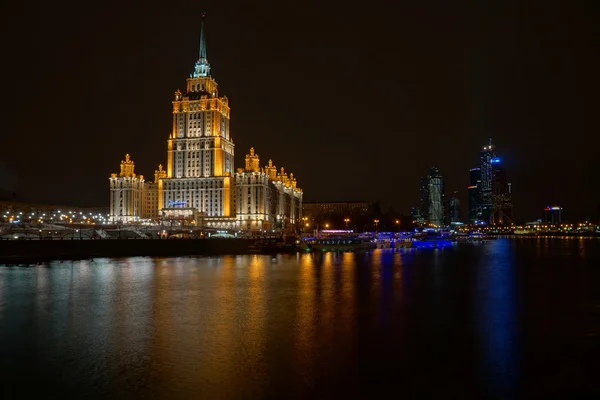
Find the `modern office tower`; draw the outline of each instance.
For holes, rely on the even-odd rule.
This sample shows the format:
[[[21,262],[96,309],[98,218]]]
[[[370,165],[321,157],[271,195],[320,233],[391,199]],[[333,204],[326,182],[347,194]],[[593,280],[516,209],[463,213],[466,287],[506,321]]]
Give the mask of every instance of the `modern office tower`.
[[[488,146],[484,146],[480,154],[480,164],[481,184],[480,188],[481,220],[486,223],[489,223],[493,212],[493,163],[496,158],[492,146],[492,140],[490,139]]]
[[[490,223],[504,225],[512,223],[512,211],[513,207],[512,198],[512,186],[508,179],[505,169],[500,166],[500,159],[496,157],[493,161],[493,192],[492,197],[493,211],[490,219]]]
[[[430,202],[429,181],[429,176],[422,176],[420,183],[420,205],[419,209],[420,211],[420,215],[423,219],[423,221],[429,221],[429,206]]]
[[[463,221],[461,221],[460,210],[460,200],[458,195],[458,191],[454,191],[449,203],[448,211],[450,223],[459,223]]]
[[[562,212],[563,214],[563,208],[555,205],[556,206],[549,206],[544,209],[544,222],[548,224],[558,224],[562,223],[563,219]]]
[[[419,211],[420,209],[420,214],[424,221],[429,221],[429,209],[430,199],[429,184],[429,180],[428,176],[422,176],[420,182],[420,204]]]
[[[469,223],[473,224],[481,219],[481,202],[480,198],[481,178],[481,172],[480,168],[472,168],[470,171],[470,179],[468,189],[468,195]]]
[[[421,178],[421,210],[426,221],[438,227],[444,226],[446,221],[444,188],[443,181],[443,177],[440,175],[438,167],[435,166],[430,169],[429,175]]]
[[[471,170],[470,194],[469,198],[473,200],[472,208],[470,205],[470,221],[474,222],[475,207],[477,210],[477,220],[485,223],[496,224],[507,224],[512,223],[512,185],[508,181],[506,172],[500,165],[501,160],[495,155],[491,138],[489,144],[482,149],[480,156],[479,181],[475,185],[473,176],[476,171]],[[478,186],[477,197],[473,186]],[[478,207],[474,206],[477,201]]]

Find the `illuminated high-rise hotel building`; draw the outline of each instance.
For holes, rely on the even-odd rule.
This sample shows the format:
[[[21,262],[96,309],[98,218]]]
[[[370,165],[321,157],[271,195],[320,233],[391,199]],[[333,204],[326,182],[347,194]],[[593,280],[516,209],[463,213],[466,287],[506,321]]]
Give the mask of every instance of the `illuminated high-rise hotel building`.
[[[179,212],[181,208],[196,210],[204,217],[225,227],[233,227],[235,222],[234,213],[234,199],[232,191],[232,177],[234,158],[234,145],[230,136],[229,126],[230,110],[227,97],[219,96],[217,83],[210,74],[210,67],[206,55],[206,41],[202,22],[199,57],[192,73],[188,79],[185,94],[177,90],[173,103],[173,128],[168,140],[167,176],[159,185],[159,206],[164,214]]]
[[[167,167],[164,171],[161,165],[155,173],[155,182],[151,184],[140,183],[140,192],[132,192],[136,203],[132,210],[134,218],[123,218],[124,221],[135,221],[143,214],[152,219],[183,221],[187,223],[225,229],[248,228],[252,230],[282,228],[297,223],[301,215],[301,190],[296,188],[296,182],[292,175],[263,170],[252,164],[236,174],[234,167],[234,144],[230,134],[230,110],[227,97],[219,95],[217,82],[212,78],[210,65],[207,58],[204,24],[202,20],[200,39],[199,57],[187,81],[185,93],[176,90],[172,104],[172,130],[168,138]],[[123,211],[130,215],[129,209],[122,211],[111,196],[111,214],[115,222]],[[111,190],[117,184],[111,176]],[[239,187],[236,191],[236,177],[239,181]],[[240,196],[236,208],[236,195]]]

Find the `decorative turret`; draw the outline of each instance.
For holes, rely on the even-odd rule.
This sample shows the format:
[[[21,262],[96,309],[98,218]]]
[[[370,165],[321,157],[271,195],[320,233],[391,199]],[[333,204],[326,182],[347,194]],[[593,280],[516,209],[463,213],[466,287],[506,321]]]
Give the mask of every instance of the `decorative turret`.
[[[259,162],[259,157],[255,152],[254,148],[252,146],[250,149],[250,154],[247,154],[245,160],[245,171],[248,172],[258,172],[260,171]]]
[[[159,170],[155,170],[154,178],[155,176],[155,178],[154,182],[158,182],[160,178],[161,179],[167,178],[167,174],[165,169],[164,171],[163,168],[162,164],[159,164],[158,169]]]
[[[126,153],[124,162],[122,159],[120,166],[120,172],[119,176],[122,177],[134,177],[136,176],[134,172],[134,162],[130,159],[130,155]]]
[[[270,159],[267,166],[265,166],[265,171],[267,174],[269,179],[272,180],[276,180],[277,178],[277,169],[275,165],[273,165],[273,163],[271,159]]]
[[[289,179],[283,167],[281,167],[280,172],[281,173],[277,175],[278,180],[282,182],[285,186],[288,186],[288,181]]]

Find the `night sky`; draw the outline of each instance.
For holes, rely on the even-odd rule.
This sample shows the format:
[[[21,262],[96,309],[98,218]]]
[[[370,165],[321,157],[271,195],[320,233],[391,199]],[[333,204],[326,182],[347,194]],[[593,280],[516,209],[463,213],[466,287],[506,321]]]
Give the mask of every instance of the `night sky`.
[[[419,177],[436,164],[444,176],[447,194],[459,189],[466,213],[468,173],[478,162],[479,151],[491,136],[513,183],[516,220],[539,218],[546,204],[563,204],[568,219],[598,214],[600,202],[598,116],[600,25],[599,1],[520,1],[508,0],[359,2],[263,1],[183,1],[171,2],[101,2],[96,9],[81,2],[25,2],[6,11],[2,26],[4,105],[3,120],[9,120],[1,137],[0,187],[15,189],[20,200],[82,206],[108,206],[108,178],[128,151],[136,163],[136,172],[151,179],[158,163],[166,164],[166,141],[172,125],[171,103],[175,89],[184,89],[198,53],[201,12],[207,10],[206,28],[208,59],[222,95],[230,97],[232,136],[236,145],[236,167],[241,167],[249,147],[254,145],[263,165],[269,160],[295,174],[307,200],[381,200],[406,213],[419,202]]]

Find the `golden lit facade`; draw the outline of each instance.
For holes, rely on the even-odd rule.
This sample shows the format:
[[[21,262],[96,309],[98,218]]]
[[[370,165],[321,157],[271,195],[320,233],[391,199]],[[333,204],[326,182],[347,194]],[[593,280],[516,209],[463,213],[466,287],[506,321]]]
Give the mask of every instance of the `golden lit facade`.
[[[245,168],[239,168],[235,175],[236,197],[236,212],[239,228],[243,230],[257,231],[262,230],[281,230],[292,229],[301,220],[302,204],[302,190],[298,188],[293,174],[287,174],[283,168],[278,172],[271,159],[265,168],[260,168],[260,159],[252,147],[245,159]]]
[[[167,216],[178,208],[196,209],[205,221],[226,228],[235,228],[233,185],[232,179],[234,164],[234,145],[230,135],[230,112],[227,96],[219,97],[217,84],[210,74],[210,66],[207,60],[204,33],[202,28],[200,44],[200,55],[193,72],[187,80],[186,94],[176,91],[173,103],[173,128],[168,140],[168,153],[167,176],[163,179],[159,194],[162,200],[162,212]]]
[[[111,174],[110,181],[110,208],[109,217],[111,222],[116,223],[127,223],[136,221],[140,219],[142,212],[142,198],[145,187],[145,183],[143,175],[135,175],[134,170],[135,166],[128,153],[120,165],[120,172]]]
[[[234,173],[234,144],[230,134],[230,109],[227,97],[219,95],[217,82],[210,76],[210,65],[207,60],[204,31],[202,23],[199,58],[187,81],[185,93],[176,90],[172,104],[172,130],[168,138],[166,170],[160,165],[155,172],[154,183],[143,182],[143,177],[134,177],[132,161],[131,174],[111,174],[111,221],[134,222],[142,219],[175,220],[185,224],[225,229],[286,229],[297,223],[301,215],[302,203],[302,191],[296,187],[296,181],[292,174],[288,175],[282,167],[279,172],[270,160],[269,165],[263,168],[259,168],[259,159],[252,148],[246,159],[246,168]],[[135,183],[127,183],[126,178]],[[127,201],[122,201],[124,195]]]

